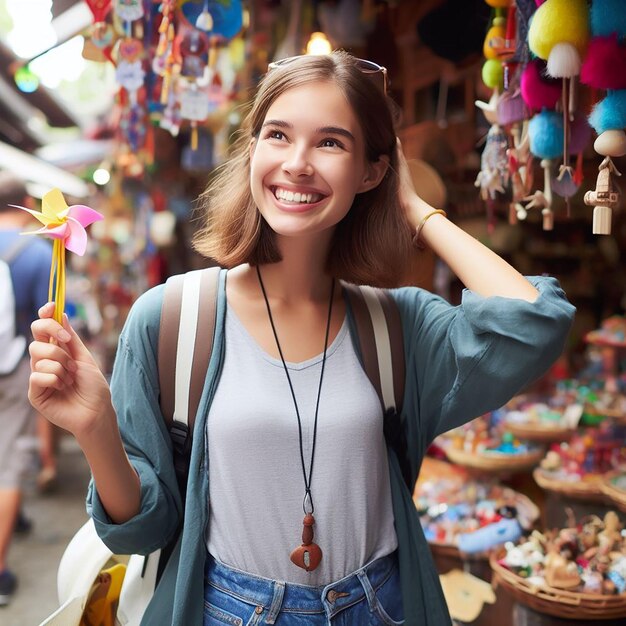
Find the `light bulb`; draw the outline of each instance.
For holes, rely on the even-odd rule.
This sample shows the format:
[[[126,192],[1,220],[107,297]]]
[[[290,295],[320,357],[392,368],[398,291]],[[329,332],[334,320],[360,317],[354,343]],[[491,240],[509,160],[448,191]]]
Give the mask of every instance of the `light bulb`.
[[[94,182],[98,185],[103,186],[107,184],[110,180],[110,174],[109,170],[103,167],[99,167],[99,168],[95,170],[92,177]]]
[[[306,47],[306,55],[327,55],[331,53],[332,49],[331,43],[323,32],[313,32],[311,35]]]

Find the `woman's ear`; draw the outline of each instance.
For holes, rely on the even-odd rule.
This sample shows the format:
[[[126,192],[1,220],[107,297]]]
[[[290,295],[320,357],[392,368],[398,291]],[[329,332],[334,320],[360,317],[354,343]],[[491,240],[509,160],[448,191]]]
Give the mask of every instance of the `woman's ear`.
[[[384,177],[388,170],[390,162],[388,155],[381,155],[377,161],[367,163],[364,176],[357,193],[362,193],[371,190],[378,186]]]

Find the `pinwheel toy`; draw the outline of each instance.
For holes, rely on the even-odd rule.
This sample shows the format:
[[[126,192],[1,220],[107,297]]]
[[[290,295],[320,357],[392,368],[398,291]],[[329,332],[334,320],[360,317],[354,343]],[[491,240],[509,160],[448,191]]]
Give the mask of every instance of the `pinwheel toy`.
[[[55,188],[43,195],[41,213],[21,206],[12,205],[29,213],[44,225],[38,230],[22,233],[26,235],[39,234],[47,236],[53,239],[53,256],[51,265],[48,301],[55,301],[55,308],[54,319],[61,324],[65,302],[65,253],[66,249],[81,256],[85,253],[87,245],[87,234],[85,228],[95,222],[103,219],[102,214],[84,205],[76,205],[68,206],[60,190]]]

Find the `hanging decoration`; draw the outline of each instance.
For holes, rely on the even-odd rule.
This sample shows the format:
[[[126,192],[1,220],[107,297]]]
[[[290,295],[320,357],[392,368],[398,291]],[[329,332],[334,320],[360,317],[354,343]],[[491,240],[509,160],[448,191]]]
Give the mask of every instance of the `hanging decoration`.
[[[626,69],[626,21],[622,4],[607,0],[594,0],[591,6],[590,17],[592,38],[589,45],[588,54],[581,71],[581,81],[596,89],[607,90],[607,96],[596,105],[589,117],[589,122],[598,134],[594,147],[595,151],[604,158],[600,164],[595,189],[586,193],[584,199],[585,204],[594,207],[592,230],[594,234],[607,235],[611,233],[612,210],[620,205],[620,192],[615,179],[621,175],[611,159],[626,155]]]
[[[236,37],[245,27],[242,0],[87,0],[94,22],[84,47],[83,55],[94,60],[111,62],[115,67],[116,80],[119,86],[113,120],[120,142],[115,161],[123,175],[140,176],[154,161],[154,127],[161,127],[175,136],[183,129],[188,128],[192,150],[197,148],[199,127],[206,126],[213,132],[211,116],[218,111],[223,125],[224,111],[234,98],[238,84],[233,75],[244,66],[239,60],[240,52],[225,56],[228,66],[217,63],[221,53],[231,48],[244,52]]]
[[[87,246],[87,234],[85,228],[94,222],[104,219],[100,213],[84,205],[76,205],[68,206],[60,190],[55,188],[45,194],[42,199],[42,212],[35,211],[24,207],[12,205],[29,213],[44,225],[39,230],[21,233],[25,235],[38,234],[53,238],[53,254],[50,275],[48,301],[55,301],[55,306],[54,318],[58,323],[62,323],[65,304],[66,267],[65,256],[66,249],[80,256],[84,256]]]
[[[561,181],[565,176],[572,180],[575,174],[569,164],[569,126],[575,107],[573,95],[575,90],[575,77],[579,75],[589,36],[588,11],[586,0],[547,0],[538,7],[529,26],[528,41],[530,50],[538,57],[546,61],[548,75],[562,80],[563,154],[563,162],[560,168],[558,177]]]
[[[488,232],[492,232],[495,227],[495,202],[498,196],[505,193],[511,179],[510,140],[504,126],[518,123],[523,112],[519,107],[517,92],[511,88],[510,79],[511,68],[515,65],[511,61],[516,48],[515,37],[515,15],[514,6],[511,0],[484,0],[493,10],[493,17],[484,41],[483,52],[486,59],[482,69],[482,82],[493,91],[488,103],[477,101],[476,106],[482,110],[485,118],[491,125],[486,137],[485,144],[481,157],[481,168],[474,185],[480,188],[481,197],[486,203],[488,220],[487,225]]]

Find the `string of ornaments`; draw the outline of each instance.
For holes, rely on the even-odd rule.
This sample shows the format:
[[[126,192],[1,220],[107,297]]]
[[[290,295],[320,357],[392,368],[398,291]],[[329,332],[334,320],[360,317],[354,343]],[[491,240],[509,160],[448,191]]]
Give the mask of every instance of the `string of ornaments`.
[[[482,73],[483,82],[494,91],[489,102],[476,102],[491,125],[481,159],[481,169],[476,182],[487,205],[489,231],[493,229],[495,202],[510,193],[509,214],[510,224],[527,218],[529,210],[541,210],[543,230],[552,230],[554,226],[554,195],[563,197],[570,217],[570,200],[579,189],[583,179],[583,151],[591,140],[591,126],[598,135],[593,147],[604,158],[600,165],[595,190],[585,193],[585,203],[594,207],[593,234],[611,234],[611,211],[619,206],[620,196],[615,180],[620,175],[611,159],[626,154],[626,14],[622,0],[594,0],[589,7],[587,0],[485,0],[492,8],[492,22],[485,38],[484,52],[486,59]],[[587,117],[580,109],[577,96],[579,77],[581,82],[597,90],[606,90],[606,95]],[[543,174],[543,186],[533,190],[533,160],[538,158]]]

